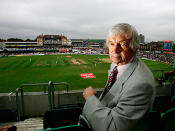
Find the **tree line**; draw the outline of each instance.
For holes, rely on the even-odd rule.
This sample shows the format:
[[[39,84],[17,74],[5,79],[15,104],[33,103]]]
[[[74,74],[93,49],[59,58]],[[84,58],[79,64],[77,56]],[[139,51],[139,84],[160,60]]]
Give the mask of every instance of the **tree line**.
[[[5,42],[3,41],[14,42],[33,42],[38,40],[36,39],[33,40],[33,39],[26,38],[28,39],[23,40],[25,39],[15,38],[1,39],[0,37],[0,41]]]

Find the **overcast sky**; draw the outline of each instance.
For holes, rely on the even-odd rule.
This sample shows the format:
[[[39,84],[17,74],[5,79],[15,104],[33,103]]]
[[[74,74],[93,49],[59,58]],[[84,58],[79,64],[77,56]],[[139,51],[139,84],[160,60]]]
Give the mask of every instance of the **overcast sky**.
[[[70,38],[105,38],[108,31],[111,26],[117,23],[126,22],[131,24],[135,26],[139,34],[143,34],[147,42],[151,41],[168,40],[175,40],[175,0],[0,0],[0,38],[6,39],[9,38],[18,38],[27,39],[25,38],[35,39],[37,35],[46,34],[62,34]]]

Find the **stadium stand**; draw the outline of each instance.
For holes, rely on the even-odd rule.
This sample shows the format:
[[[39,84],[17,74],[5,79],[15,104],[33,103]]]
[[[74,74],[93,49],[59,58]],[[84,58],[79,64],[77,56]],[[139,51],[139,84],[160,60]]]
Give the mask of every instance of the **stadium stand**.
[[[78,104],[68,104],[60,105],[57,107],[53,107],[53,109],[57,109],[66,108],[78,107],[83,108],[84,104],[80,103],[76,103]]]
[[[50,81],[50,83],[49,81],[51,89],[52,107],[51,106],[50,110],[46,111],[45,115],[44,113],[43,124],[43,128],[45,129],[49,128],[53,128],[63,126],[73,125],[77,124],[79,119],[79,115],[82,113],[82,109],[84,105],[82,103],[72,104],[59,105],[58,107],[55,107],[54,102],[54,83]]]
[[[166,112],[165,113],[162,117],[161,122],[162,131],[174,131],[175,129],[175,108],[173,108],[171,109]]]
[[[54,54],[63,53],[72,53],[95,54],[103,54],[105,41],[104,39],[96,39],[98,40],[90,39],[67,39],[67,37],[60,35],[39,35],[35,40],[31,40],[27,41],[15,39],[11,39],[0,41],[0,55],[5,56],[10,56],[28,54],[33,54],[33,55],[37,53],[45,54],[49,54],[54,53]],[[78,52],[74,52],[73,50],[75,49],[79,51]]]
[[[39,85],[48,85],[48,87],[50,91],[50,97],[48,97],[49,102],[50,102],[49,106],[49,110],[45,112],[43,120],[43,129],[47,130],[51,130],[56,131],[56,130],[60,131],[81,130],[88,130],[88,128],[82,123],[79,124],[81,125],[77,125],[77,124],[79,120],[79,115],[81,114],[83,106],[85,106],[81,103],[73,104],[60,105],[57,107],[55,107],[54,103],[54,85],[65,85],[65,86],[68,92],[68,84],[66,83],[54,83],[50,81],[48,82],[50,83],[39,83]],[[136,124],[132,131],[158,131],[156,130],[165,131],[174,130],[175,126],[171,123],[175,123],[175,96],[174,92],[169,94],[171,95],[161,96],[157,96],[154,102],[152,107],[152,111],[145,115],[145,117]],[[8,109],[1,109],[0,112],[0,122],[14,121],[18,121],[17,120],[16,112]],[[173,89],[174,87],[174,73],[171,73],[172,77],[171,78],[169,72],[167,76],[167,74],[163,75],[163,79],[162,84],[167,81],[164,80],[170,80],[167,82],[171,82],[171,85]],[[35,84],[29,84],[27,85],[25,84],[21,86],[21,90],[23,86],[28,86],[37,85]]]
[[[174,95],[171,99],[172,106],[174,109],[175,105],[175,97]]]
[[[173,104],[171,101],[171,97],[169,96],[156,96],[155,100],[153,104],[152,109],[154,111],[160,111],[158,112],[162,113],[166,111],[171,108],[172,108]]]
[[[175,130],[175,125],[174,127],[175,119],[175,108],[172,107],[175,107],[175,97],[173,93],[168,94],[170,95],[162,96],[156,96],[156,98],[154,102],[152,107],[152,111],[151,111],[144,116],[134,127],[132,130],[133,131],[170,131]],[[81,112],[77,113],[77,116],[74,115],[74,118],[69,114],[72,109],[78,107],[78,105],[73,105],[69,104],[67,105],[61,105],[60,107],[54,108],[58,111],[57,112],[53,111],[49,111],[45,114],[44,121],[44,129],[51,128],[50,130],[73,130],[74,127],[78,128],[77,130],[84,128],[87,130],[89,129],[83,123],[79,123],[82,125],[78,125],[76,124],[79,116],[79,113],[81,113]],[[170,79],[166,76],[162,75],[162,78],[163,80],[161,84],[162,86],[162,83],[167,82],[164,80]],[[172,83],[170,85],[175,84],[174,83],[174,79],[169,81]],[[48,115],[50,112],[50,117],[49,119]],[[171,87],[173,88],[175,86],[174,85]],[[62,112],[60,111],[64,111],[64,113]],[[83,107],[83,105],[80,106]],[[51,118],[53,119],[51,120],[50,118]],[[73,123],[73,128],[72,126]]]
[[[82,125],[68,125],[70,126],[65,126],[54,128],[42,130],[40,131],[90,131],[90,130]]]
[[[160,131],[161,129],[160,122],[161,124],[161,116],[159,112],[152,111],[148,113],[139,121],[138,122],[131,131]],[[49,129],[42,130],[44,131],[70,131],[77,130],[77,131],[81,130],[86,131],[88,131],[91,130],[82,123],[79,124],[81,125],[73,124],[75,125],[67,124],[65,127],[64,125],[60,126],[60,124],[56,124],[56,122],[54,123],[55,125],[53,126],[57,126],[57,127]],[[67,123],[64,118],[62,118],[59,123],[61,123],[61,121],[65,121]],[[69,120],[70,122],[71,117],[70,115],[68,122]]]
[[[148,113],[139,121],[138,122],[131,131],[158,131],[160,130],[160,126],[161,116],[159,112],[155,111],[151,111]]]
[[[47,111],[44,116],[43,125],[44,129],[49,128],[53,128],[63,126],[73,125],[77,124],[79,119],[79,115],[81,114],[82,110],[82,108],[74,106],[72,107],[68,107],[66,108],[62,107],[60,108]]]
[[[13,110],[9,109],[0,109],[0,120],[1,124],[3,122],[12,122],[17,121],[17,112]]]

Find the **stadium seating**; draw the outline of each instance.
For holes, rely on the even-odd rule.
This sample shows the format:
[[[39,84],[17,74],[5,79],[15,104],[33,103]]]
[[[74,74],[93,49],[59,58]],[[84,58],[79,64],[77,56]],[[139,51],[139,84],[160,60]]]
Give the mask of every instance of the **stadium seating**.
[[[82,109],[84,105],[85,104],[79,103],[75,104],[67,104],[59,105],[58,107],[54,107],[54,109],[67,108],[76,107],[80,107]]]
[[[174,95],[171,99],[172,107],[175,107],[175,97]]]
[[[52,128],[64,126],[73,125],[77,124],[79,119],[79,115],[81,114],[82,110],[83,109],[77,106],[73,106],[71,107],[72,106],[68,107],[64,108],[64,107],[56,109],[50,110],[45,113],[43,123],[43,127],[44,129],[48,128]]]
[[[0,122],[12,122],[17,121],[17,113],[15,111],[8,109],[0,109]]]
[[[160,123],[161,121],[161,117],[159,112],[151,111],[153,112],[150,112],[144,116],[144,118],[139,121],[134,127],[131,131],[160,131],[161,129]],[[90,131],[90,129],[85,126],[81,125],[73,124],[75,125],[60,126],[56,125],[59,127],[48,129],[42,130],[45,131],[75,131],[73,130],[78,131]]]
[[[161,117],[160,113],[155,111],[152,111],[147,114],[139,121],[137,123],[131,131],[159,131],[161,127],[160,128],[160,123]]]
[[[171,109],[166,112],[165,113],[162,117],[161,122],[162,131],[175,131],[175,108],[173,108]]]
[[[171,97],[169,96],[157,96],[155,99],[154,103],[153,104],[152,109],[153,111],[157,111],[161,113],[162,113],[168,110],[169,109],[171,109],[173,105],[171,101]]]
[[[169,127],[170,128],[174,130],[175,120],[175,109],[174,107],[174,111],[172,111],[173,104],[174,100],[175,97],[165,96],[157,96],[156,98],[151,112],[147,113],[134,127],[131,131],[169,131]],[[63,131],[78,130],[88,130],[88,128],[82,124],[80,123],[82,125],[77,125],[79,116],[80,115],[82,110],[83,104],[67,104],[65,105],[60,105],[60,106],[53,109],[54,110],[48,111],[46,112],[44,118],[44,129],[56,131],[56,130],[60,131],[65,130]],[[173,112],[174,113],[171,113],[174,118],[174,119],[170,118],[167,114],[170,114],[166,112],[168,110],[168,112]],[[161,120],[161,115],[163,115],[162,119]],[[47,128],[51,128],[52,129],[47,129]],[[174,123],[174,125],[172,124],[173,123]],[[171,124],[170,126],[168,125]],[[170,109],[171,109],[170,111],[169,110]]]
[[[65,126],[54,128],[42,130],[40,131],[90,131],[90,130],[81,125],[68,125],[70,126]]]

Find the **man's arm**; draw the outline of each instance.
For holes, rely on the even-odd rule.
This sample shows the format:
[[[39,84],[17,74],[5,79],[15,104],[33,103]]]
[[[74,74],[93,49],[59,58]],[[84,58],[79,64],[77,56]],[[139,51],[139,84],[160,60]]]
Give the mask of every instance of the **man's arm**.
[[[114,131],[112,130],[119,131],[125,131],[130,130],[137,121],[139,119],[144,116],[145,113],[149,110],[151,98],[153,94],[153,88],[151,85],[147,84],[143,84],[132,87],[128,87],[130,88],[124,92],[120,99],[119,103],[112,108],[106,107],[97,99],[95,95],[89,96],[86,101],[83,111],[83,116],[87,119],[89,123],[95,131]]]

